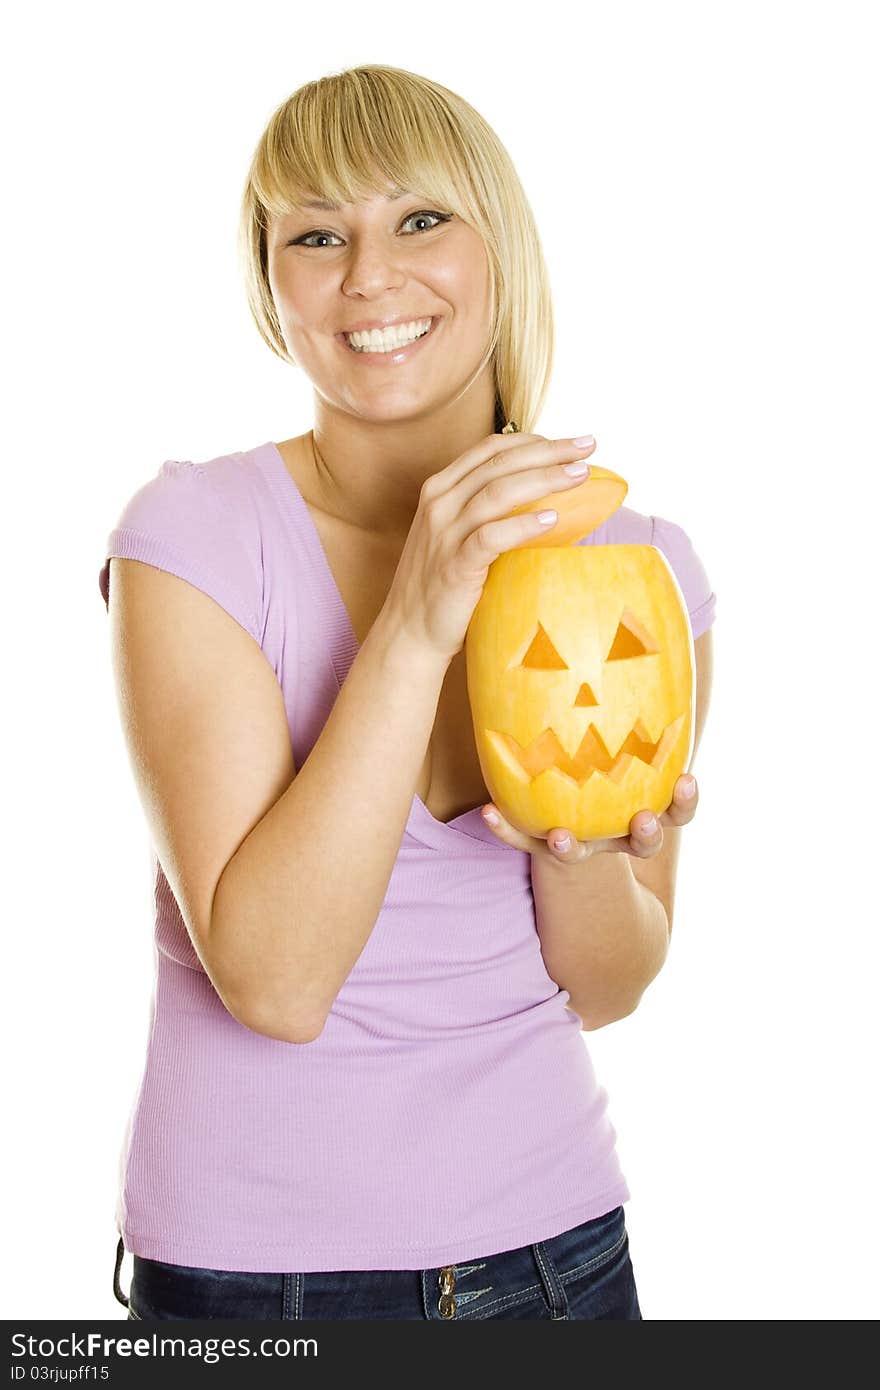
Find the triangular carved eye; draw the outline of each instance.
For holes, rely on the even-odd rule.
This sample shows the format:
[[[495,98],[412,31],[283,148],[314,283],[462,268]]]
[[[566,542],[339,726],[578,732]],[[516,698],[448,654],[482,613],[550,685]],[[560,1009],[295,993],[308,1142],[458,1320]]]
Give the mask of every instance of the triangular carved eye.
[[[522,661],[522,666],[543,669],[568,669],[567,664],[560,655],[540,622],[537,631]]]
[[[656,653],[658,648],[644,627],[629,610],[624,610],[619,622],[611,647],[606,659],[608,661],[638,657]]]

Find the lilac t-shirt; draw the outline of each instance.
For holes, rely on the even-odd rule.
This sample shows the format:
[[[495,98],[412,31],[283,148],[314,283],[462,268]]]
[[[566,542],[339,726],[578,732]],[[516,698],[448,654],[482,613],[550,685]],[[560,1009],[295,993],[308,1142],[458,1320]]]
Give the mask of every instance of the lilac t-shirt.
[[[535,924],[529,854],[499,842],[474,808],[443,824],[415,795],[384,902],[360,956],[337,996],[321,1035],[308,1044],[289,1044],[251,1031],[228,1013],[200,963],[160,863],[155,859],[155,972],[146,1058],[124,1139],[115,1224],[129,1252],[158,1261],[225,1270],[268,1272],[433,1268],[537,1242],[613,1209],[631,1197],[618,1161],[606,1090],[598,1084],[579,1020],[544,966]],[[98,584],[107,603],[111,556],[136,558],[176,575],[209,594],[259,643],[283,690],[295,766],[302,767],[323,726],[359,647],[308,508],[273,442],[199,463],[170,460],[129,499],[108,539]],[[713,622],[715,597],[686,533],[672,522],[621,508],[581,544],[652,543],[666,554],[687,603],[695,638]]]

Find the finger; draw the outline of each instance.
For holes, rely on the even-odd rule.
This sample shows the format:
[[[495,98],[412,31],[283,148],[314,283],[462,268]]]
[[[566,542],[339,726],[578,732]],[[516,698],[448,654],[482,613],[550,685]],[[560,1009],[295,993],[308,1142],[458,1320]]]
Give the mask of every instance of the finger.
[[[661,818],[661,824],[667,824],[679,826],[686,824],[694,818],[698,800],[698,791],[696,779],[688,774],[684,774],[677,779],[673,792],[673,799]],[[687,796],[689,788],[692,794]]]
[[[498,839],[516,848],[533,851],[535,846],[532,840],[514,827],[509,824],[494,805],[490,803],[481,812],[482,818]]]
[[[578,841],[576,837],[565,828],[557,827],[550,831],[547,836],[547,845],[554,857],[564,862],[574,863],[586,858],[592,851],[592,847]]]
[[[653,813],[649,811],[641,811],[633,818],[630,824],[630,852],[639,857],[650,857],[662,848],[663,838],[663,831],[659,822]]]

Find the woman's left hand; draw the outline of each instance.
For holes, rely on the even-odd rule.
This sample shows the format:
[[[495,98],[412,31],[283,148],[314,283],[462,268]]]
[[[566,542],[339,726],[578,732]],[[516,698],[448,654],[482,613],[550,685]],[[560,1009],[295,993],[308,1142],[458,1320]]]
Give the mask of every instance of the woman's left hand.
[[[598,852],[625,852],[640,858],[651,858],[663,847],[663,826],[682,826],[693,820],[698,800],[697,780],[690,774],[683,774],[676,781],[671,804],[656,819],[650,811],[639,811],[631,818],[629,835],[580,842],[563,827],[553,827],[544,838],[528,836],[511,826],[492,803],[482,809],[483,818],[496,836],[506,844],[561,863],[576,863]],[[498,817],[497,825],[486,821],[487,810]],[[559,850],[557,843],[567,837],[569,843]]]

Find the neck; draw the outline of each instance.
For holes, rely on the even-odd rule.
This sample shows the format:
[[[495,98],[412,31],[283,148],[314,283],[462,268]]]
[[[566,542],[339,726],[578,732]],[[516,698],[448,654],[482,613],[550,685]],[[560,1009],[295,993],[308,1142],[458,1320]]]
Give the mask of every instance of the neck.
[[[483,397],[456,401],[454,410],[435,412],[423,419],[376,422],[342,414],[318,400],[315,427],[302,438],[307,460],[326,511],[355,527],[402,544],[410,530],[424,482],[495,431],[494,398],[488,399]]]

